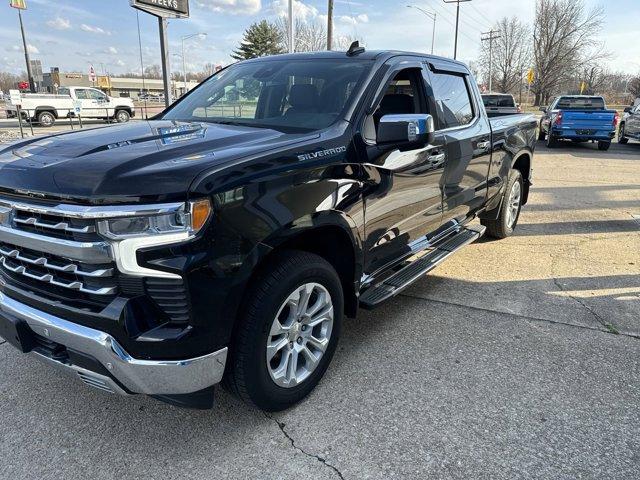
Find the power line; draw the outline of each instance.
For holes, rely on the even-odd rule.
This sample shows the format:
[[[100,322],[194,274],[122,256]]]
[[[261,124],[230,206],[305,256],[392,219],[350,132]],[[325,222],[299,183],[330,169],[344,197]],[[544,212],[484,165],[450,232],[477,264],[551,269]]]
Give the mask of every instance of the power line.
[[[452,17],[456,17],[452,14],[445,8],[436,3],[429,3],[434,9],[441,13],[443,12]],[[450,25],[455,28],[455,24],[453,20],[449,20],[445,15],[441,15],[440,18]],[[474,42],[477,42],[477,38],[472,37],[462,30],[460,30],[460,34],[464,36],[468,39]],[[479,29],[478,32],[482,32]]]
[[[460,17],[459,21],[464,24],[468,27],[480,33],[484,30],[491,28],[491,24],[484,24],[484,22],[472,16],[470,21],[464,17]],[[439,4],[439,0],[434,0],[428,4],[437,9],[453,19],[455,19],[456,15],[452,13],[445,7]],[[471,22],[473,22],[474,20],[479,25],[475,25]],[[462,31],[459,32],[462,34]]]
[[[483,18],[488,22],[489,26],[491,26],[495,23],[486,16],[472,4],[471,3],[471,8],[480,16]]]

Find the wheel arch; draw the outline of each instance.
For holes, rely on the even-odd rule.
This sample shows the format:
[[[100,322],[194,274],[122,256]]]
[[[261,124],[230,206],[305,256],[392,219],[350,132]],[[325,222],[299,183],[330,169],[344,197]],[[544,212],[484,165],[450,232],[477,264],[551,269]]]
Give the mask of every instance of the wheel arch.
[[[532,165],[533,153],[531,150],[525,149],[513,158],[511,168],[517,170],[521,173],[523,180],[523,190],[522,205],[527,204],[530,188],[532,181]]]
[[[39,106],[33,111],[35,112],[34,117],[43,112],[47,112],[51,113],[57,120],[59,118],[58,113],[56,108],[52,106],[48,106],[44,105],[46,106]]]

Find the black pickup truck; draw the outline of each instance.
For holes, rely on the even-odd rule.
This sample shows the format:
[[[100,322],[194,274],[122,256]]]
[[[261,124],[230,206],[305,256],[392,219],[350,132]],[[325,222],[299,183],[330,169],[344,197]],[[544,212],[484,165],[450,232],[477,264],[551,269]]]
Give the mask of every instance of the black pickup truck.
[[[332,52],[276,56],[237,63],[217,73],[152,120],[22,140],[0,148],[0,336],[23,352],[70,373],[91,387],[120,394],[146,394],[176,405],[208,409],[213,403],[214,386],[220,382],[249,403],[266,410],[282,410],[306,396],[324,375],[336,348],[344,316],[354,317],[359,307],[372,308],[403,290],[461,247],[484,235],[502,239],[512,233],[529,193],[536,128],[534,117],[519,115],[488,120],[476,83],[464,64],[443,58],[404,52],[369,52],[355,47],[346,53]]]

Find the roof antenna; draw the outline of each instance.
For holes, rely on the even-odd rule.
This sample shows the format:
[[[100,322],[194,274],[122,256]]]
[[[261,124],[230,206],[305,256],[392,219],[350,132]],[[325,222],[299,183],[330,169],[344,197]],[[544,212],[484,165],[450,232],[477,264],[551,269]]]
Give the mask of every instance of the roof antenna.
[[[365,48],[360,46],[360,45],[359,41],[354,41],[349,48],[347,52],[347,56],[352,57],[350,56],[355,56],[361,54],[365,52]]]

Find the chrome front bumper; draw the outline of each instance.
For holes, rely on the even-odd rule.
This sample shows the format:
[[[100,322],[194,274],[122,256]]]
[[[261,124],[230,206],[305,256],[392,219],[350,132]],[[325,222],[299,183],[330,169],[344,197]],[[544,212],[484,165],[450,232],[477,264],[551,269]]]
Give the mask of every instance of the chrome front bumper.
[[[185,360],[140,360],[131,357],[111,335],[98,330],[76,324],[33,308],[11,298],[0,292],[0,310],[6,315],[25,322],[33,332],[52,341],[89,356],[101,363],[117,381],[131,393],[154,395],[173,395],[193,393],[204,389],[220,382],[224,372],[227,354],[227,348],[199,357]],[[78,366],[60,362],[35,352],[29,352],[36,357],[77,376],[86,384],[99,389],[121,394],[128,394],[112,378],[89,371]]]

